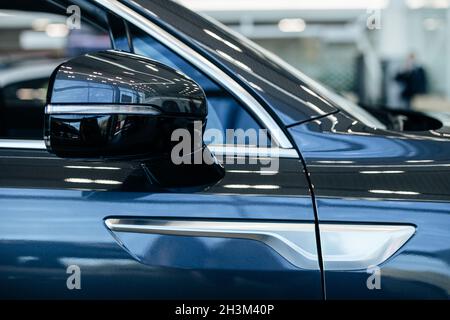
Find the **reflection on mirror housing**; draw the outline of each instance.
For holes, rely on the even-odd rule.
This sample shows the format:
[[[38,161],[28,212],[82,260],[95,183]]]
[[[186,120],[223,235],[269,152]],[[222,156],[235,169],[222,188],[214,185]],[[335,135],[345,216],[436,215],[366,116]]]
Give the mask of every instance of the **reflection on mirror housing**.
[[[91,159],[127,158],[142,159],[168,156],[176,142],[171,141],[172,132],[177,129],[187,129],[194,137],[194,121],[201,121],[203,130],[206,124],[207,110],[206,98],[201,88],[192,80],[182,73],[160,63],[137,55],[114,51],[106,51],[81,55],[62,64],[54,71],[50,81],[46,107],[44,139],[48,150],[60,157]]]

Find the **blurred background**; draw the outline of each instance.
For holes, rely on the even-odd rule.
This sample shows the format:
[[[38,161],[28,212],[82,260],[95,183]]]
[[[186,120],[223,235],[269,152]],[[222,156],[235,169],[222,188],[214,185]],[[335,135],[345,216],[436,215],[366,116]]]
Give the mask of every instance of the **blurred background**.
[[[450,112],[450,0],[280,0],[272,1],[250,0],[179,0],[177,1],[197,12],[203,13],[212,17],[276,54],[303,72],[356,102],[368,107],[387,106],[391,108],[446,112]]]

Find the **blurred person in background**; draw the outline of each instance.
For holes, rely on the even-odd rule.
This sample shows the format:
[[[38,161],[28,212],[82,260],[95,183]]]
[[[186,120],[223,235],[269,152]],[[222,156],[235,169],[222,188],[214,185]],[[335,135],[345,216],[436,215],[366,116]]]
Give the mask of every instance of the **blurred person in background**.
[[[406,61],[404,69],[396,75],[395,80],[399,82],[402,86],[401,97],[400,97],[405,103],[406,109],[411,109],[411,102],[414,97],[419,94],[425,94],[427,91],[427,80],[426,73],[425,69],[416,62],[416,58],[414,53],[410,53]]]

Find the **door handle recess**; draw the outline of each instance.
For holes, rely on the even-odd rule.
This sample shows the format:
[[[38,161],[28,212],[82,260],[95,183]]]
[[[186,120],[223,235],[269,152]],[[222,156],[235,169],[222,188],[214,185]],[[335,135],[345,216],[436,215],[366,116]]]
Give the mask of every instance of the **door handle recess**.
[[[295,266],[302,269],[318,270],[318,258],[315,234],[315,227],[313,223],[280,222],[262,222],[207,220],[172,220],[139,218],[135,219],[107,218],[105,224],[109,230],[116,232],[140,233],[198,237],[212,237],[255,240],[266,244]],[[409,240],[416,230],[413,226],[397,225],[320,224],[320,229],[322,252],[325,270],[356,270],[363,269],[380,264],[390,257]]]

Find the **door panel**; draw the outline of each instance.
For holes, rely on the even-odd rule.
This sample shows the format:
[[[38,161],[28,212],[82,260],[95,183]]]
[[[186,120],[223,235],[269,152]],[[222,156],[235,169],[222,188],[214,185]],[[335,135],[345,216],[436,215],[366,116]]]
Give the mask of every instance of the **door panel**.
[[[450,223],[445,218],[450,212],[448,203],[432,202],[381,200],[363,200],[335,199],[318,198],[318,207],[321,223],[374,223],[392,225],[407,224],[417,226],[414,236],[391,257],[379,265],[380,285],[379,289],[367,285],[368,281],[373,284],[372,277],[375,273],[374,265],[370,268],[362,268],[358,270],[333,270],[324,263],[328,299],[448,299],[450,295],[450,271],[448,264],[450,257],[449,245],[450,241]]]
[[[196,190],[165,190],[152,185],[140,163],[112,162],[101,163],[70,161],[54,157],[43,150],[26,150],[0,149],[0,294],[2,298],[248,298],[322,298],[321,277],[318,260],[305,269],[294,265],[267,244],[253,239],[224,237],[220,234],[212,236],[180,236],[123,232],[111,232],[105,225],[105,218],[112,217],[151,219],[169,219],[226,222],[304,224],[314,226],[314,215],[306,181],[298,159],[280,159],[278,171],[262,175],[257,164],[225,164],[226,173],[224,179],[208,189]],[[81,289],[68,290],[66,283],[69,276],[66,269],[71,265],[79,266],[81,273]],[[316,238],[313,231],[304,240],[304,245],[315,249]]]

